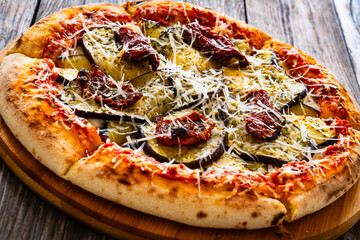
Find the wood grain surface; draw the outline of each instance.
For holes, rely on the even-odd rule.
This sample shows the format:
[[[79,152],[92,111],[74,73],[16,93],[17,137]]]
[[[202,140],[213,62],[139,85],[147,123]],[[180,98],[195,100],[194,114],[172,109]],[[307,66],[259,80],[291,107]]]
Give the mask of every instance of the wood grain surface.
[[[261,29],[277,39],[291,44],[308,53],[323,64],[335,74],[343,85],[355,96],[356,100],[360,102],[359,86],[360,78],[360,57],[359,53],[360,39],[360,28],[359,1],[347,0],[321,1],[259,0],[193,0],[188,2],[207,7],[232,17],[245,21]],[[45,202],[32,192],[14,176],[8,168],[0,160],[0,239],[111,239],[111,238],[76,221],[60,212]],[[95,1],[23,0],[4,1],[0,2],[0,50],[23,32],[36,21],[64,7],[89,3]],[[360,222],[338,239],[356,240],[360,238]],[[214,235],[214,238],[224,239],[224,236]],[[125,1],[106,1],[108,2],[121,3]],[[334,211],[334,218],[338,217]],[[355,204],[346,202],[343,204]],[[318,223],[314,222],[314,227]]]

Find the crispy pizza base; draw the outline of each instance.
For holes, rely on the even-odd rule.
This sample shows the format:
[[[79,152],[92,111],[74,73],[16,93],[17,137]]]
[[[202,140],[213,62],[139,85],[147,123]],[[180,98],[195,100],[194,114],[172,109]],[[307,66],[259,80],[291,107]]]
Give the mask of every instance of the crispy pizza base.
[[[9,128],[31,154],[43,164],[59,176],[90,192],[125,206],[150,214],[194,226],[205,227],[252,229],[270,227],[281,223],[284,219],[291,222],[305,215],[321,209],[337,199],[357,181],[359,174],[359,133],[352,129],[351,141],[344,145],[347,154],[340,156],[334,156],[342,159],[336,167],[329,166],[325,172],[315,172],[310,180],[303,184],[293,187],[291,192],[284,193],[283,188],[286,184],[277,184],[271,177],[246,171],[236,173],[220,171],[200,176],[198,171],[189,169],[183,165],[160,163],[151,158],[137,154],[131,150],[120,147],[113,143],[103,144],[95,128],[84,119],[77,117],[48,92],[57,91],[51,80],[51,75],[42,76],[43,81],[37,82],[38,72],[47,69],[52,71],[54,67],[50,60],[34,59],[23,55],[38,58],[48,57],[54,59],[57,55],[46,50],[48,38],[60,34],[64,28],[64,19],[68,19],[90,10],[108,11],[118,13],[114,18],[127,22],[144,17],[151,19],[168,12],[170,8],[174,9],[172,21],[186,22],[192,19],[201,19],[205,25],[212,26],[219,19],[230,25],[230,29],[222,29],[223,34],[230,37],[244,37],[254,47],[259,49],[264,48],[273,40],[261,31],[239,21],[222,16],[218,18],[215,12],[189,4],[169,2],[150,2],[138,6],[132,3],[124,5],[98,4],[65,9],[41,20],[24,34],[10,51],[0,67],[0,112]],[[341,103],[348,110],[343,119],[348,119],[355,129],[359,129],[359,112],[346,91],[342,87],[340,96],[346,101]],[[297,54],[294,58],[303,58],[303,62],[318,67],[318,62],[294,48],[280,43],[280,46],[288,47]],[[328,109],[327,117],[337,116],[335,109]],[[287,182],[295,182],[296,176],[285,176]],[[285,64],[291,74],[292,61]],[[285,54],[279,47],[278,55]],[[332,76],[332,81],[341,86]],[[154,9],[159,11],[153,16]],[[281,170],[291,166],[287,164]],[[64,44],[74,44],[70,41]]]
[[[122,148],[114,144],[105,144],[91,156],[81,159],[72,166],[64,178],[83,188],[105,198],[125,206],[150,214],[194,226],[220,228],[246,228],[251,229],[268,227],[282,222],[286,212],[284,205],[279,201],[265,196],[252,194],[245,191],[233,194],[233,187],[226,184],[220,187],[216,187],[211,183],[207,184],[196,181],[196,171],[172,166],[168,168],[162,164],[157,163],[152,159],[134,153],[130,150]],[[169,179],[169,171],[177,171],[185,176],[178,179]]]

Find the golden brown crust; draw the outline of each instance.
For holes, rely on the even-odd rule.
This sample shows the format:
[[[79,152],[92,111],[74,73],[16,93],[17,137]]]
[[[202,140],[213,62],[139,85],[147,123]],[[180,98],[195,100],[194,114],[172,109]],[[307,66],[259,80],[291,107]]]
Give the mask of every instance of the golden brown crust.
[[[31,154],[43,164],[61,177],[72,163],[98,147],[102,143],[95,128],[86,121],[82,121],[87,127],[83,129],[77,128],[70,128],[61,121],[57,121],[56,116],[52,117],[51,115],[56,113],[57,109],[52,108],[45,100],[48,90],[45,85],[43,88],[33,83],[34,79],[39,79],[38,73],[48,68],[44,63],[40,68],[35,71],[30,70],[38,65],[41,60],[28,58],[20,54],[13,54],[4,58],[0,68],[0,74],[1,78],[0,83],[0,113],[9,128]],[[74,122],[79,118],[75,114],[70,114]],[[50,116],[48,118],[44,117],[46,113]]]
[[[316,178],[314,186],[310,189],[303,190],[299,190],[294,193],[289,195],[285,198],[281,199],[281,202],[284,203],[288,211],[285,220],[289,222],[292,222],[306,215],[317,211],[329,205],[347,192],[357,181],[359,177],[360,167],[359,163],[360,159],[358,153],[360,149],[359,145],[351,149],[351,154],[348,159],[334,170],[325,175],[319,176]]]
[[[198,181],[187,181],[165,177],[169,171],[165,164],[155,163],[151,159],[134,153],[129,149],[125,149],[113,144],[105,144],[90,157],[81,159],[70,168],[65,177],[69,181],[97,195],[134,209],[157,216],[194,226],[205,227],[251,229],[268,227],[281,223],[285,215],[286,209],[278,200],[260,195],[255,195],[245,191],[234,192],[234,188],[230,183],[217,188],[210,184]],[[190,169],[179,169],[179,165],[173,165],[170,170],[194,172]],[[140,160],[142,165],[137,165]],[[154,170],[156,164],[158,169]]]

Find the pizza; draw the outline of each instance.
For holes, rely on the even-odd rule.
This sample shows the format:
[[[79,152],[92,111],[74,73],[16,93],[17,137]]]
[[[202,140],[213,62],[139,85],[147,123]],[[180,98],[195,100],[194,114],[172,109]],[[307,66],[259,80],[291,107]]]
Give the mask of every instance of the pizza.
[[[42,19],[24,33],[8,51],[0,66],[0,113],[12,133],[37,160],[60,177],[94,194],[124,206],[155,216],[198,227],[238,229],[256,229],[279,225],[284,221],[291,222],[325,207],[347,192],[359,177],[360,114],[356,104],[348,93],[329,71],[311,57],[294,47],[278,41],[261,31],[242,22],[195,5],[168,1],[142,1],[123,4],[96,4],[67,8]]]

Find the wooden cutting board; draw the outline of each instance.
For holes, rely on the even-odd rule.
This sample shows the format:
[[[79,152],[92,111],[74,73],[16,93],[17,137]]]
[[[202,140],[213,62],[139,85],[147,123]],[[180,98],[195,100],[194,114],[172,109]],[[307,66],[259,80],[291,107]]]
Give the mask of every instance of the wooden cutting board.
[[[22,145],[10,131],[0,116],[0,155],[2,159],[21,181],[52,205],[76,219],[102,232],[118,238],[133,239],[178,239],[195,240],[222,239],[244,239],[248,240],[259,239],[334,239],[340,236],[352,227],[360,218],[360,186],[358,181],[345,195],[329,206],[313,214],[307,216],[293,223],[285,223],[280,227],[258,230],[230,230],[193,227],[149,215],[121,206],[85,191],[69,182],[62,179],[38,162]],[[15,41],[0,52],[0,64],[6,51]]]

